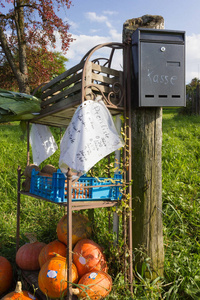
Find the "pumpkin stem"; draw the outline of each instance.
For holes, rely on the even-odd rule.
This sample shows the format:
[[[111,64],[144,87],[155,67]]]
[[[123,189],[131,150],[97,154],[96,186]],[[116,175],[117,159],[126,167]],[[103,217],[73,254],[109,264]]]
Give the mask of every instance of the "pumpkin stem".
[[[22,285],[21,281],[17,281],[16,287],[15,290],[16,293],[21,293],[22,291]]]
[[[62,258],[60,257],[64,258],[62,257],[65,257],[55,252],[50,253],[55,256],[54,257]]]
[[[61,256],[57,253],[55,252],[54,252],[52,252],[53,255],[57,257]]]
[[[24,235],[27,237],[30,243],[34,243],[38,241],[37,240],[36,234],[32,233],[25,233]]]

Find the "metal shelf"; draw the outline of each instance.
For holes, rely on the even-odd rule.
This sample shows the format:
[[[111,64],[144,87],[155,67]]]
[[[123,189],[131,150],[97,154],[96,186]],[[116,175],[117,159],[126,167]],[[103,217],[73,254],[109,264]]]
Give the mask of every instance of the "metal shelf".
[[[106,207],[110,207],[117,206],[120,202],[122,200],[99,200],[95,201],[72,201],[72,210],[74,211],[78,211],[84,209],[92,209]],[[39,199],[58,205],[63,206],[67,206],[67,202],[55,202],[42,197],[38,196],[37,195],[22,191],[20,191],[20,194],[38,199]]]

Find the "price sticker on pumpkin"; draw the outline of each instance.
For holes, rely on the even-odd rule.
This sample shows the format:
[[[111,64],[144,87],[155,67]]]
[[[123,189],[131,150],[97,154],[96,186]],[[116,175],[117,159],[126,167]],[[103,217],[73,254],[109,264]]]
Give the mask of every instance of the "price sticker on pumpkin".
[[[94,280],[98,274],[98,273],[93,272],[89,275],[89,279],[90,278]]]
[[[48,270],[47,275],[47,277],[52,278],[56,278],[57,276],[57,271],[53,270]]]
[[[36,297],[29,293],[28,294],[29,298],[35,300],[36,298]]]
[[[79,262],[83,265],[87,264],[86,263],[86,259],[84,257],[80,256],[79,258]]]

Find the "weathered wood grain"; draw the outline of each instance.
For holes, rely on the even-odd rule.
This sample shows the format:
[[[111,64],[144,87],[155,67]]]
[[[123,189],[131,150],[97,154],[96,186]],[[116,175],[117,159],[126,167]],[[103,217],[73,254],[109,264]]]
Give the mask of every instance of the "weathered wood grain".
[[[132,177],[133,181],[132,190],[132,241],[133,251],[137,254],[136,249],[140,251],[140,255],[136,255],[134,262],[140,272],[145,255],[151,259],[151,265],[153,272],[153,277],[163,276],[164,268],[164,256],[163,235],[162,212],[162,156],[161,152],[162,146],[162,107],[154,108],[149,108],[138,108],[130,110],[131,126],[131,159]],[[164,29],[164,19],[160,16],[145,15],[145,16],[128,20],[124,23],[123,30],[123,41],[129,43],[133,32],[139,27],[144,27]],[[124,73],[127,77],[129,65],[125,64]]]

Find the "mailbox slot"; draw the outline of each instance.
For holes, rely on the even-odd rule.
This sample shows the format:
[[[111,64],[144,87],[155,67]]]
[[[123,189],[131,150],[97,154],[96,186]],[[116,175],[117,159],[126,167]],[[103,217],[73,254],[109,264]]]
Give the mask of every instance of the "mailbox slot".
[[[138,28],[132,35],[132,60],[133,64],[132,77],[132,89],[133,107],[157,107],[172,106],[174,107],[185,106],[186,102],[185,98],[185,32],[181,31],[174,31],[142,28]]]

